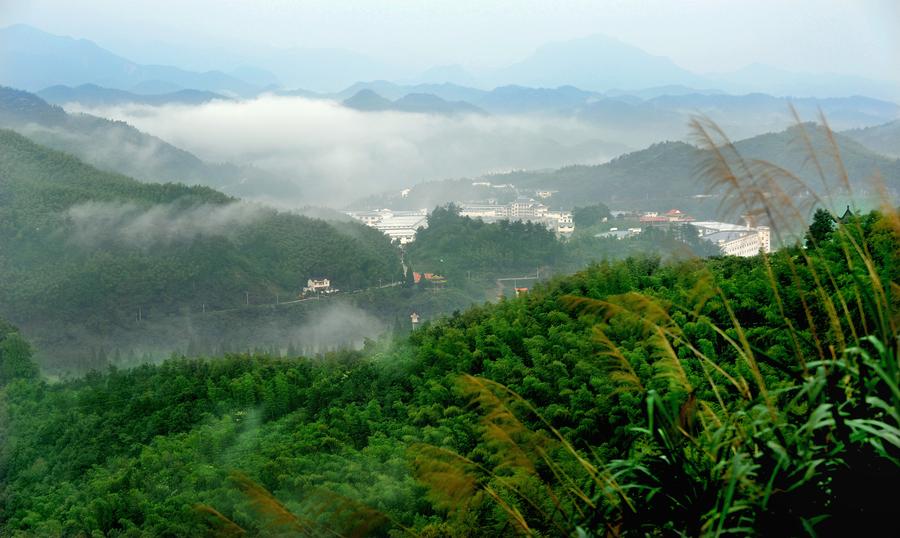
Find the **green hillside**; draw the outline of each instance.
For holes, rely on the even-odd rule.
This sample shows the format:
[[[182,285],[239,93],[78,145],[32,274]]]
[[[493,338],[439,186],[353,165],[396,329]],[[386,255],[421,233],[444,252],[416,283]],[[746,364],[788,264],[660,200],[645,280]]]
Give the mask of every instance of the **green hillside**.
[[[821,230],[811,250],[787,249],[768,258],[730,258],[662,264],[650,257],[598,265],[540,287],[517,299],[479,307],[427,324],[390,347],[373,345],[363,351],[331,354],[318,360],[257,354],[171,360],[124,371],[115,369],[52,385],[40,380],[28,365],[28,348],[9,326],[0,329],[0,362],[20,365],[0,393],[0,437],[0,532],[6,535],[194,536],[199,535],[545,536],[654,535],[838,535],[850,525],[862,534],[878,533],[893,521],[893,496],[883,494],[900,479],[900,397],[897,393],[896,284],[900,274],[898,217],[870,214],[836,231]],[[866,244],[869,272],[856,250],[845,251],[849,236]],[[816,275],[827,271],[836,280],[818,285]]]
[[[385,235],[356,223],[330,223],[240,202],[207,187],[145,183],[95,169],[68,155],[44,148],[13,132],[0,130],[0,265],[0,313],[40,336],[38,344],[64,337],[67,327],[102,335],[139,316],[149,318],[202,308],[209,310],[238,307],[250,298],[256,302],[295,298],[308,278],[327,276],[339,289],[352,290],[401,279],[400,257]]]

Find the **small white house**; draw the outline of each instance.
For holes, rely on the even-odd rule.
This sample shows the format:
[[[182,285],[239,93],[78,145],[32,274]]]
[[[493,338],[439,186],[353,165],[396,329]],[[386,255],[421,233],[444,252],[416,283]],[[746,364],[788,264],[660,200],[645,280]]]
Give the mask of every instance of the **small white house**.
[[[330,280],[331,279],[325,278],[319,279],[308,279],[307,286],[303,288],[303,295],[316,294],[327,294],[337,292],[338,290],[331,287]]]

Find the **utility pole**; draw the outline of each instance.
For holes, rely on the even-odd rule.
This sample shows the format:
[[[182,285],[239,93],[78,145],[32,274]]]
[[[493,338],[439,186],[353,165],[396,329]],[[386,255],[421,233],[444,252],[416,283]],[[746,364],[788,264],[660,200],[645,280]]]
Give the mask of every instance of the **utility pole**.
[[[245,303],[248,307],[249,305],[249,292],[247,291],[245,291]]]
[[[138,319],[138,321],[142,321],[142,308],[143,307],[139,306]]]
[[[204,315],[206,311],[206,307],[205,303],[203,304],[202,305],[202,313],[204,313]]]
[[[279,303],[279,294],[276,293],[276,305],[280,304]]]

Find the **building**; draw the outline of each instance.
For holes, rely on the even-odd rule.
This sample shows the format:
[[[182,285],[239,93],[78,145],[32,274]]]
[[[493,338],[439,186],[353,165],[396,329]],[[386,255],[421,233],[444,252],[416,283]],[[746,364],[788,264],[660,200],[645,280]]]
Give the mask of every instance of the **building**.
[[[660,215],[658,212],[646,212],[638,219],[642,224],[651,226],[656,225],[666,225],[682,223],[688,223],[693,222],[694,218],[677,209],[672,209]]]
[[[610,238],[623,239],[637,236],[641,233],[642,229],[637,227],[621,230],[617,227],[609,228],[609,231],[596,234],[593,237],[602,238]]]
[[[330,279],[324,278],[316,279],[315,277],[307,280],[307,286],[303,288],[303,295],[318,294],[329,294],[339,291],[336,289],[331,287]]]
[[[427,210],[405,211],[396,211],[388,209],[382,209],[373,211],[351,211],[346,214],[369,226],[377,229],[398,243],[404,245],[414,241],[418,229],[427,227]]]
[[[479,218],[487,222],[495,222],[501,220],[536,222],[541,223],[562,237],[570,235],[574,232],[574,224],[572,213],[567,211],[550,211],[546,205],[526,197],[519,197],[515,201],[505,205],[499,205],[495,203],[463,204],[459,205],[459,215],[473,218]]]
[[[434,284],[444,284],[448,281],[444,276],[428,272],[423,273],[415,272],[414,270],[413,275],[414,283],[418,284],[424,280],[430,282]]]
[[[749,222],[743,226],[734,224],[711,221],[690,222],[698,231],[698,236],[719,246],[724,254],[728,255],[748,257],[757,255],[761,252],[772,253],[770,231],[766,226],[751,227]]]

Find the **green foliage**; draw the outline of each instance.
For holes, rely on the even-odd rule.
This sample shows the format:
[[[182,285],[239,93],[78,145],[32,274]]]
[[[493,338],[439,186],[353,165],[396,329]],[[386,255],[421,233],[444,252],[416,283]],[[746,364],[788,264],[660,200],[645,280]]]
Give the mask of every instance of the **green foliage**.
[[[3,446],[0,458],[3,533],[193,534],[239,528],[251,534],[272,533],[272,507],[282,506],[284,522],[313,521],[351,535],[355,526],[335,513],[357,514],[356,521],[389,521],[368,531],[377,535],[407,527],[425,535],[626,533],[665,532],[692,534],[828,531],[860,512],[875,526],[888,499],[875,494],[896,481],[900,447],[895,447],[896,341],[865,339],[832,358],[842,335],[829,327],[827,303],[808,300],[816,288],[812,270],[828,269],[841,278],[828,297],[850,296],[867,282],[864,263],[846,267],[841,236],[834,234],[805,262],[802,249],[788,249],[765,259],[725,258],[664,264],[650,257],[603,263],[537,288],[524,297],[471,309],[426,325],[389,348],[374,346],[364,353],[336,353],[319,360],[233,355],[217,359],[173,359],[161,365],[108,371],[53,385],[35,380],[10,384],[3,394]],[[873,269],[888,282],[896,282],[900,235],[890,219],[873,214],[860,219],[858,235],[876,255]],[[848,304],[856,328],[879,326],[878,311]],[[781,308],[768,283],[770,270],[783,301]],[[232,470],[240,470],[248,481],[242,487],[229,477]],[[360,503],[372,510],[360,517]]]
[[[825,242],[834,229],[834,219],[828,211],[819,207],[813,215],[813,218],[806,235],[805,244],[806,248],[813,248],[819,243]]]
[[[573,221],[576,227],[582,227],[587,228],[601,223],[604,219],[608,219],[612,216],[608,207],[602,204],[580,207],[575,207],[572,212],[573,217]]]
[[[554,265],[562,258],[563,246],[546,227],[538,223],[517,221],[511,222],[486,223],[478,219],[459,216],[457,207],[452,205],[435,208],[428,218],[428,227],[418,232],[416,241],[408,247],[409,264],[415,271],[437,273],[457,282],[464,281],[469,274],[498,277],[525,273],[534,274],[537,267]]]
[[[174,184],[141,183],[129,178],[95,169],[70,156],[40,147],[10,131],[0,131],[0,249],[4,254],[0,259],[0,312],[36,337],[42,350],[55,351],[71,347],[60,334],[64,328],[102,340],[114,329],[138,319],[160,317],[198,309],[219,310],[241,306],[246,296],[295,298],[309,277],[328,276],[339,289],[352,290],[401,279],[399,252],[378,231],[353,223],[331,223],[259,207],[245,207],[232,219],[216,224],[216,216],[235,210],[234,200],[212,189]],[[200,230],[180,237],[165,231],[168,220],[193,219]],[[75,220],[72,207],[94,215],[88,227]],[[136,227],[130,232],[120,229],[127,224]],[[124,213],[126,221],[113,218]]]
[[[38,374],[38,369],[32,358],[32,352],[29,344],[20,335],[17,329],[0,319],[0,387],[17,379],[28,380],[36,378]]]

